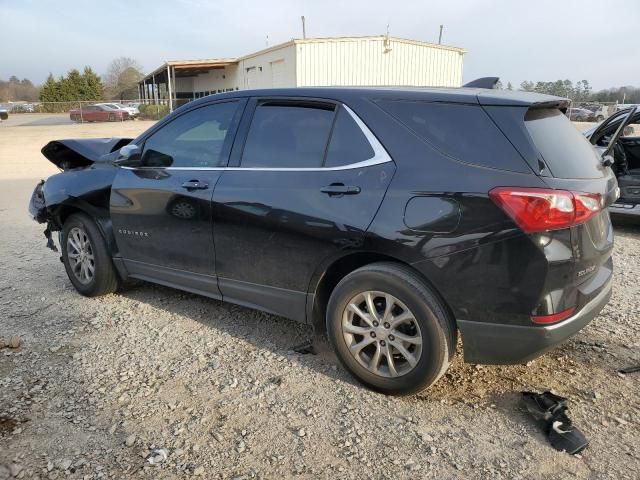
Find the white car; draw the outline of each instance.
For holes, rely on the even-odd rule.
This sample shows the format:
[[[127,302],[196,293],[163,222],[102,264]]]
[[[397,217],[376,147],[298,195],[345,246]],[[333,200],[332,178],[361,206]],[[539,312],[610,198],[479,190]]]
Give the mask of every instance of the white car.
[[[136,118],[140,113],[137,107],[127,106],[117,103],[100,103],[95,105],[102,105],[106,106],[110,108],[126,111],[128,114],[130,119],[131,118]]]

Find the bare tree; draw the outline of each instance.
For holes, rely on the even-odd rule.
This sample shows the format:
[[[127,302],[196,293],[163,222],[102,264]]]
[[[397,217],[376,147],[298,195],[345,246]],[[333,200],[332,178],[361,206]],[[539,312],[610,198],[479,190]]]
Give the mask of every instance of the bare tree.
[[[137,87],[137,82],[143,78],[142,68],[138,61],[132,58],[123,56],[115,59],[110,63],[106,73],[103,77],[103,82],[105,86],[105,97],[111,99],[133,99],[138,97]]]

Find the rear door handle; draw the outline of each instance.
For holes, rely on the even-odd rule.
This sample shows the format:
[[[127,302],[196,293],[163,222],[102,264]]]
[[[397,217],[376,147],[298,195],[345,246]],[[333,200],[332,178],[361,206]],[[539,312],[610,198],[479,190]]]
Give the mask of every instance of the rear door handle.
[[[191,181],[187,181],[182,184],[182,188],[184,188],[190,190],[197,189],[201,189],[203,190],[208,188],[208,184],[207,183],[196,180],[189,180]]]
[[[329,196],[333,196],[352,195],[359,194],[361,190],[359,186],[353,186],[345,185],[341,183],[333,183],[327,186],[322,187],[320,191],[329,195]]]

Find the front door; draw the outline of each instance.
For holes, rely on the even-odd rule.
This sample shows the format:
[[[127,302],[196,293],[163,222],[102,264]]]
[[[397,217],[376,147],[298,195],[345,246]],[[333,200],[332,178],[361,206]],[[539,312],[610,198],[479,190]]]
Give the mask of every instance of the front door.
[[[214,236],[217,253],[216,266],[220,291],[225,299],[255,307],[304,322],[307,291],[313,274],[323,260],[345,251],[362,249],[365,232],[381,202],[395,167],[382,147],[361,122],[346,107],[331,103],[270,99],[257,101],[238,165],[227,169],[219,180],[214,193]],[[232,163],[241,142],[235,143]]]
[[[221,174],[220,167],[226,164],[235,132],[240,111],[240,101],[228,101],[211,104],[185,112],[143,139],[141,165],[134,167],[120,167],[112,187],[110,209],[118,249],[127,270],[132,277],[141,278],[207,295],[219,296],[215,274],[215,254],[212,229],[212,194]]]

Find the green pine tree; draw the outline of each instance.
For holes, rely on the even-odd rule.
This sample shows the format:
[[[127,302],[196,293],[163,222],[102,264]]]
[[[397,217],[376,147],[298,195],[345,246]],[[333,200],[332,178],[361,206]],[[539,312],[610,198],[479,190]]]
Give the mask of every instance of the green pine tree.
[[[88,66],[86,66],[82,76],[84,80],[85,91],[83,92],[85,100],[99,100],[103,99],[103,92],[104,88],[100,77]]]

